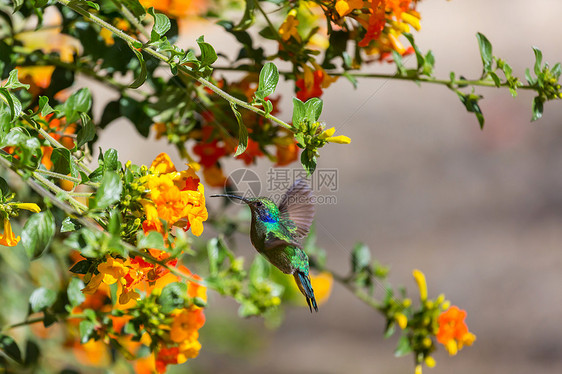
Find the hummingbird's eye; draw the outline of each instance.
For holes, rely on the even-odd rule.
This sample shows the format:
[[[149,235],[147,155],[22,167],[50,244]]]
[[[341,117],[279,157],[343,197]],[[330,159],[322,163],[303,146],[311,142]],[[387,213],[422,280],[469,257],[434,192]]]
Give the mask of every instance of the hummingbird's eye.
[[[263,206],[262,202],[258,201],[256,203],[257,208],[258,207],[262,207]]]

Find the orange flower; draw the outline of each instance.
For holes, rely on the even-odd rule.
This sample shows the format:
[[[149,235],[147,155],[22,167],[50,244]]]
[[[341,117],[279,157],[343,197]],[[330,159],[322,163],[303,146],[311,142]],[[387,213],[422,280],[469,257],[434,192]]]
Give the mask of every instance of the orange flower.
[[[222,170],[219,166],[215,164],[213,166],[203,169],[203,174],[205,181],[208,186],[215,187],[223,187],[226,181],[226,177]]]
[[[199,163],[204,167],[210,167],[216,164],[218,160],[226,154],[226,149],[222,146],[218,146],[218,139],[207,143],[200,142],[193,147],[193,152],[201,157]]]
[[[358,44],[360,47],[364,47],[368,46],[371,40],[376,40],[381,34],[384,28],[386,21],[386,14],[385,12],[386,0],[372,0],[370,12],[371,12],[367,24],[363,24],[367,31],[364,37]]]
[[[284,166],[288,165],[297,160],[300,150],[295,140],[291,138],[291,143],[287,144],[288,145],[282,144],[276,144],[276,155],[277,161],[276,166]]]
[[[170,333],[170,337],[173,342],[180,343],[186,340],[198,340],[198,330],[205,324],[205,318],[202,309],[182,309],[180,312],[174,315],[174,320],[171,327]]]
[[[235,157],[237,159],[243,160],[244,164],[246,165],[250,165],[254,162],[256,157],[264,156],[259,146],[259,143],[249,138],[248,141],[247,147],[244,153],[241,154]]]
[[[444,345],[450,355],[454,355],[465,346],[470,346],[476,338],[476,336],[468,331],[468,328],[465,322],[466,315],[466,311],[460,309],[456,306],[451,306],[448,310],[444,311],[438,318],[438,323],[439,327],[436,336],[438,342]]]
[[[207,5],[205,0],[140,0],[140,2],[145,8],[154,7],[155,9],[164,13],[171,17],[178,18],[197,15],[202,13],[207,9]]]
[[[13,232],[12,229],[9,219],[5,217],[3,220],[3,224],[4,230],[3,234],[0,235],[0,245],[12,247],[17,245],[20,240],[19,236],[16,237]]]
[[[299,79],[295,83],[296,87],[300,89],[295,93],[298,99],[304,102],[311,98],[315,97],[319,97],[323,95],[322,85],[325,75],[324,70],[317,70],[310,74],[307,73],[307,69],[305,69],[305,73],[304,78]]]

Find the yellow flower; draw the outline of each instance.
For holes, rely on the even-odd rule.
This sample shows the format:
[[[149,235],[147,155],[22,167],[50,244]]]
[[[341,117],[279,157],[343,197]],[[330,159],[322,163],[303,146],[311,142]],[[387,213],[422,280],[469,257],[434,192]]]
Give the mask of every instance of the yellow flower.
[[[429,356],[425,358],[425,364],[430,368],[431,368],[435,367],[436,363],[435,359],[433,357]]]
[[[32,212],[37,213],[41,211],[40,207],[36,204],[32,203],[16,203],[14,204],[10,204],[20,209],[22,209],[27,210]]]
[[[288,41],[292,37],[296,39],[299,43],[301,40],[300,36],[298,33],[297,27],[299,23],[296,17],[297,13],[296,9],[292,9],[283,23],[280,27],[278,31],[283,41]]]
[[[427,298],[427,285],[426,281],[425,276],[420,270],[416,269],[412,273],[420,291],[420,300],[424,302]]]
[[[12,247],[17,245],[20,240],[19,236],[16,237],[13,232],[12,229],[10,222],[8,218],[4,218],[3,227],[4,225],[4,230],[3,234],[0,235],[0,245]]]
[[[357,9],[361,9],[363,6],[363,0],[337,0],[335,7],[336,10],[338,14],[342,17],[348,14],[354,10]]]
[[[325,140],[328,142],[340,144],[350,144],[351,140],[349,137],[342,135],[338,135],[340,136],[330,137]]]
[[[115,283],[119,279],[123,277],[127,274],[129,269],[124,264],[122,259],[116,259],[112,257],[108,257],[107,261],[98,265],[98,271],[104,275],[103,282],[109,285]]]
[[[416,364],[415,370],[415,374],[422,374],[422,366],[423,365],[419,364],[417,366]]]
[[[415,15],[408,12],[403,12],[401,15],[401,20],[415,28],[418,32],[421,28],[419,15]]]
[[[333,277],[331,273],[327,272],[322,272],[317,275],[311,274],[310,276],[311,280],[311,284],[318,304],[320,305],[327,301],[331,293],[333,282]]]
[[[394,317],[397,323],[401,329],[405,329],[407,326],[408,320],[406,316],[402,313],[396,313]]]

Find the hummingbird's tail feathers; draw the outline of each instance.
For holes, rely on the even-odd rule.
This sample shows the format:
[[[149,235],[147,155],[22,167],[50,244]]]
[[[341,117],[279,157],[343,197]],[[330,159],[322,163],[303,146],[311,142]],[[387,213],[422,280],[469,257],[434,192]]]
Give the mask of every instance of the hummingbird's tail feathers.
[[[298,286],[301,292],[306,298],[307,303],[311,312],[312,312],[312,307],[318,313],[318,308],[313,289],[308,275],[301,271],[296,271],[293,275]]]

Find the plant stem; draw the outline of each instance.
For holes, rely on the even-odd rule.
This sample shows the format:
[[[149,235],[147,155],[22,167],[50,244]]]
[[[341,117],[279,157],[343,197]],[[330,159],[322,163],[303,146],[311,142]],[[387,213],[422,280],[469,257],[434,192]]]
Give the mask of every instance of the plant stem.
[[[251,105],[230,95],[207,80],[196,75],[191,69],[181,64],[178,68],[179,71],[187,75],[229,102],[254,112],[270,120],[287,129],[292,130],[292,126],[271,114],[267,114],[262,110]],[[123,40],[134,45],[141,44],[140,41],[130,36],[91,13],[79,7],[74,3],[68,0],[56,0],[61,4],[73,10],[99,26],[107,29]],[[165,55],[147,46],[143,46],[142,50],[148,54],[168,64],[170,59]]]
[[[34,172],[46,175],[52,177],[76,183],[81,183],[81,179],[66,175],[54,172],[47,170],[38,169]]]

